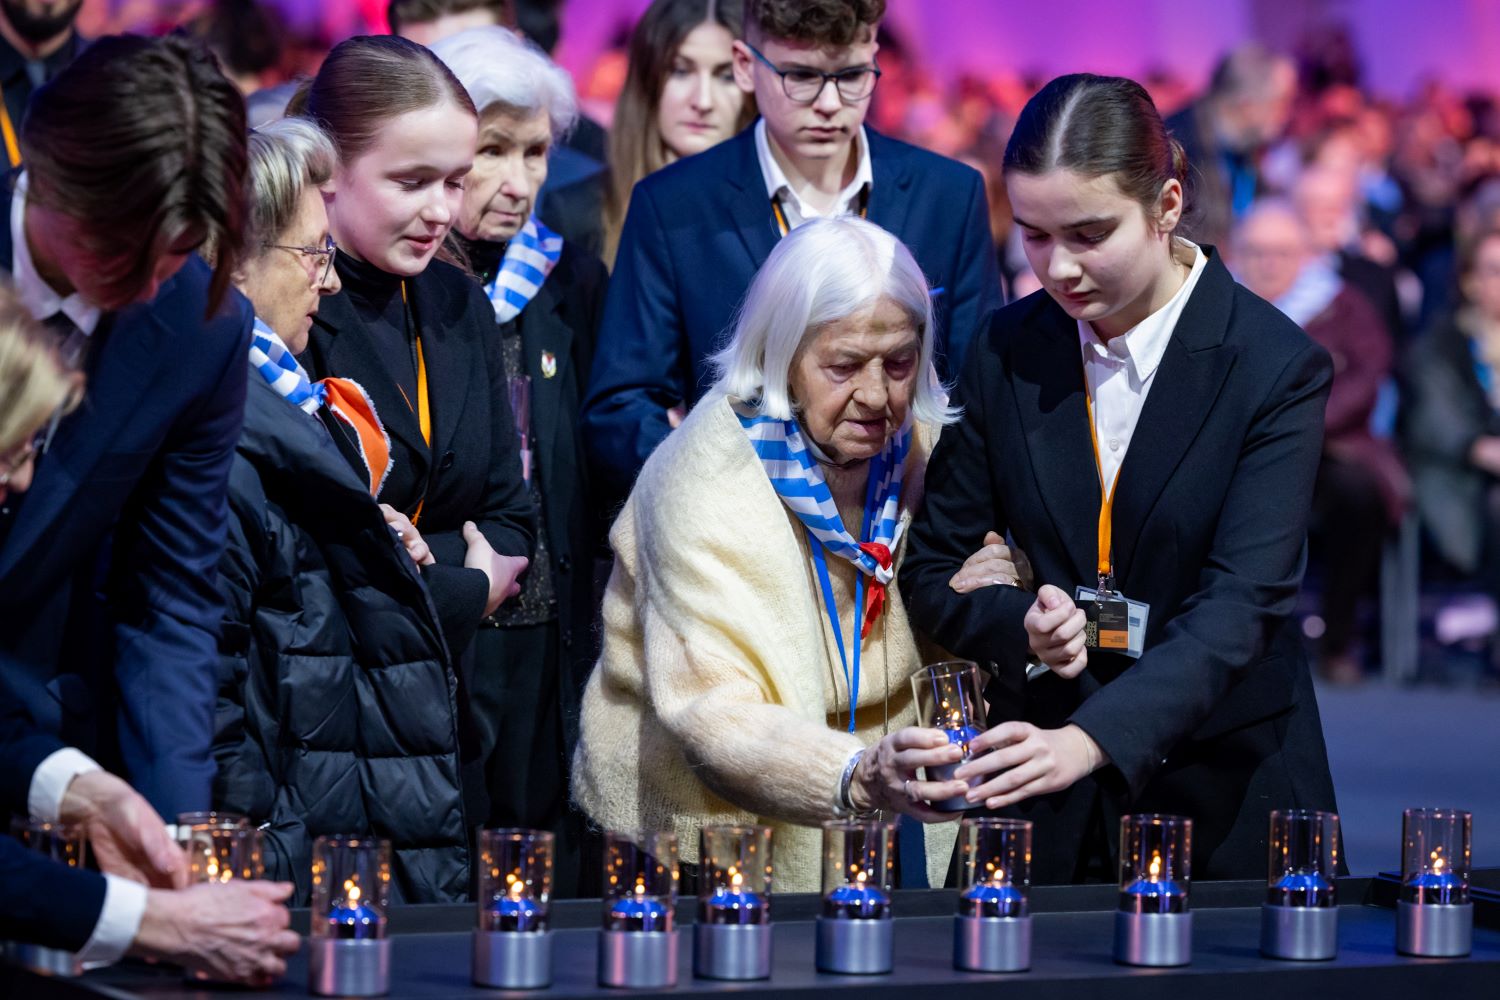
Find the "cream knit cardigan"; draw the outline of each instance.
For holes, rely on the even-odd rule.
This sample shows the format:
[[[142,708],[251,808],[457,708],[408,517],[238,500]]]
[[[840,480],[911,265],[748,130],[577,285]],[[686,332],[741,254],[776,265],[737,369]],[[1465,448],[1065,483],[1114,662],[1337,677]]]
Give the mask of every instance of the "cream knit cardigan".
[[[573,764],[574,798],[596,823],[610,830],[675,830],[682,860],[697,862],[701,826],[724,823],[764,823],[772,826],[778,891],[819,891],[822,820],[831,818],[837,786],[851,752],[915,721],[909,677],[942,652],[918,649],[897,586],[890,587],[887,606],[863,645],[856,732],[848,733],[848,692],[803,528],[775,492],[725,396],[706,397],[649,458],[610,535],[616,563],[603,600],[603,652],[584,693],[580,742]],[[936,434],[919,427],[904,472],[897,567],[904,556],[906,528],[922,496],[923,475]],[[926,826],[929,884],[943,885],[954,843],[955,825]],[[828,559],[847,643],[852,626],[854,567],[843,559]]]

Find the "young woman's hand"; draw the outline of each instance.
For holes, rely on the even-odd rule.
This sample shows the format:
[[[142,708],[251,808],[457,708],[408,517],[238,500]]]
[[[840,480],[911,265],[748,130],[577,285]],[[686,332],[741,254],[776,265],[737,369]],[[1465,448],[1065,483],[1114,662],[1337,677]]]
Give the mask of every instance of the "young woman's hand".
[[[1060,676],[1071,679],[1083,671],[1087,665],[1087,651],[1084,645],[1085,635],[1086,615],[1065,592],[1055,586],[1049,584],[1041,586],[1036,600],[1025,615],[1024,622],[1033,655],[1043,664]]]
[[[998,809],[1032,797],[1064,790],[1108,761],[1098,744],[1078,726],[1070,724],[1058,729],[1042,729],[1025,722],[1007,722],[983,733],[970,743],[971,758],[955,771],[955,778],[967,780],[977,777],[994,776],[966,792],[968,801],[976,807]]]

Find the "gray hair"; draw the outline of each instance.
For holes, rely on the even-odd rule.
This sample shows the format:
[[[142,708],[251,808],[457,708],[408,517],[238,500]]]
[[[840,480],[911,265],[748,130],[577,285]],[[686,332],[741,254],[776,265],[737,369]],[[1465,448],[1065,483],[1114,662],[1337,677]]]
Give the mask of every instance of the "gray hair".
[[[475,27],[435,42],[430,48],[449,68],[462,84],[481,115],[496,104],[505,110],[529,114],[545,109],[549,119],[554,140],[561,140],[574,128],[579,116],[577,98],[571,77],[533,44],[522,39],[508,29],[496,26]]]
[[[295,219],[303,193],[308,185],[321,186],[331,178],[337,159],[332,141],[315,123],[303,118],[283,118],[251,131],[248,138],[248,227],[246,248],[253,254],[262,253],[262,244],[276,241]]]
[[[825,326],[861,311],[888,297],[905,310],[921,340],[919,363],[911,409],[916,422],[943,426],[956,420],[960,411],[950,406],[933,364],[935,334],[931,297],[926,279],[910,251],[897,238],[873,223],[852,216],[808,221],[780,240],[753,280],[738,315],[730,342],[709,360],[717,375],[718,389],[756,406],[761,414],[780,420],[794,417],[789,385],[791,365],[799,349]]]

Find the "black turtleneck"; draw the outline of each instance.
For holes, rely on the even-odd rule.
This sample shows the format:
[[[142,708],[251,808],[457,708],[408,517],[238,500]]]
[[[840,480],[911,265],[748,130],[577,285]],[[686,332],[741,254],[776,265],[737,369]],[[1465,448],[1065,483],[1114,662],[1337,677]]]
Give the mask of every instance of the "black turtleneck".
[[[494,277],[508,245],[507,243],[469,239],[455,233],[455,238],[466,257],[472,271],[482,284],[486,284]]]
[[[364,321],[371,341],[410,405],[415,406],[417,399],[417,369],[411,317],[401,293],[402,278],[345,253],[337,255],[335,265],[343,284],[343,288],[359,317]]]

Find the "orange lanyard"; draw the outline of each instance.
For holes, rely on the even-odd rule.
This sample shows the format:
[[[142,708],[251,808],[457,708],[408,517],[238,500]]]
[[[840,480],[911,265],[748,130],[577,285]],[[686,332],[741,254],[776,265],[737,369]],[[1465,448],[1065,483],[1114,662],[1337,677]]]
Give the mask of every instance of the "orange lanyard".
[[[7,157],[11,168],[19,167],[21,163],[21,156],[16,133],[12,119],[4,102],[4,96],[3,87],[0,87],[0,134],[2,134]]]
[[[1114,494],[1118,485],[1120,471],[1118,468],[1112,480],[1106,487],[1095,419],[1094,406],[1089,386],[1087,369],[1085,364],[1083,375],[1090,436],[1101,492],[1101,500],[1097,533],[1097,565],[1100,582],[1100,592],[1113,587],[1112,558],[1112,514]]]
[[[778,199],[773,197],[772,202],[773,211],[781,236],[785,237],[789,233],[791,228],[783,207]],[[868,210],[869,186],[867,185],[860,190],[857,213],[861,219],[867,218]]]
[[[430,402],[424,354],[420,337],[420,327],[408,299],[406,283],[404,279],[401,283],[402,302],[410,314],[415,334],[414,338],[417,367],[417,405],[415,411],[418,417],[420,430],[426,444],[431,445],[431,425]],[[419,504],[411,519],[413,526],[419,521],[425,498]],[[398,389],[402,394],[410,410],[413,406],[398,382]]]

